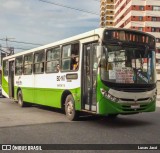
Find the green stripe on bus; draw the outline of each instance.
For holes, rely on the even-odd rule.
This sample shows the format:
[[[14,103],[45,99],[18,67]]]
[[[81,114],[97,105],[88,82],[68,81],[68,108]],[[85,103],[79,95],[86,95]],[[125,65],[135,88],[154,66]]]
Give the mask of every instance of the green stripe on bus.
[[[8,83],[2,74],[2,88],[8,95],[9,93],[9,92],[8,86],[9,88]]]
[[[44,88],[35,88],[25,87],[21,87],[22,92],[23,96],[23,100],[27,102],[39,104],[43,105],[48,106],[59,108],[61,108],[61,98],[62,94],[66,89],[62,89]],[[76,88],[74,89],[68,89],[68,91],[70,91],[74,98],[75,102],[75,106],[76,110],[81,110],[81,102],[80,98],[81,92],[81,88]],[[17,91],[18,87],[15,86],[14,89],[15,93],[14,94],[14,98],[17,99]]]

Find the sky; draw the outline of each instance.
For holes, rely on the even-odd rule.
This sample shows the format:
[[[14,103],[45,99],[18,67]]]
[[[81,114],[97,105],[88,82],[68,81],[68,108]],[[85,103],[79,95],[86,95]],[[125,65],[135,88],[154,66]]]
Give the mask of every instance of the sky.
[[[1,0],[0,5],[0,39],[10,38],[11,41],[17,41],[33,43],[38,44],[42,44],[42,45],[57,41],[62,39],[95,29],[99,27],[100,2],[95,0],[44,0],[46,1],[60,4],[74,8],[81,9],[93,12],[97,14],[92,14],[74,10],[63,7],[58,6],[43,2],[39,0]],[[8,47],[23,48],[21,49],[15,49],[15,52],[19,52],[28,49],[34,48],[40,45],[36,45],[17,43],[8,41]],[[0,40],[0,45],[5,47],[7,42]]]

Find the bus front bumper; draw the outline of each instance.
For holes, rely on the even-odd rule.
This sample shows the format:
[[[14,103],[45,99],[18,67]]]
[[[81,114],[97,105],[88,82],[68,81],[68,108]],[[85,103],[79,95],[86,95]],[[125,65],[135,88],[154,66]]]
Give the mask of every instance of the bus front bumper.
[[[156,101],[153,101],[149,103],[128,103],[130,102],[126,103],[119,103],[113,102],[105,98],[102,98],[100,102],[99,100],[98,107],[98,113],[102,115],[113,114],[133,114],[143,112],[151,112],[155,111],[156,107]]]

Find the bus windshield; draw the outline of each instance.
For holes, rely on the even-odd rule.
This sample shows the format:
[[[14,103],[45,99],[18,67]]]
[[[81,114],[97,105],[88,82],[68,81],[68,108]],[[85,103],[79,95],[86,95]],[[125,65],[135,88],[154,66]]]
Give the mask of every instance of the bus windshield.
[[[107,44],[104,46],[105,48],[102,55],[101,62],[101,79],[105,81],[113,83],[130,84],[151,84],[155,83],[156,79],[155,78],[155,51],[152,50],[144,46],[133,46],[128,44],[128,45],[111,44]]]

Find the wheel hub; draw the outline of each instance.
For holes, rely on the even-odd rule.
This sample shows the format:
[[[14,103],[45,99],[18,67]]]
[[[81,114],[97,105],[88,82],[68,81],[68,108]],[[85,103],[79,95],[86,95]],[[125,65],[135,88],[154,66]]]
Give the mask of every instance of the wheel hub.
[[[69,101],[67,105],[67,110],[69,115],[72,115],[73,111],[73,105],[72,101]]]

